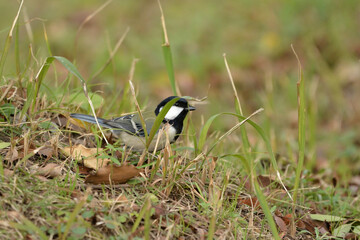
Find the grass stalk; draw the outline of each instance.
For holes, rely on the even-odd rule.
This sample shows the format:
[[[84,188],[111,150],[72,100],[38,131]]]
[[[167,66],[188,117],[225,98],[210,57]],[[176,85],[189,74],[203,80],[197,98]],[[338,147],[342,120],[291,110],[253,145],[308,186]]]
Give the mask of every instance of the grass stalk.
[[[302,77],[302,70],[301,63],[297,54],[295,50],[291,44],[291,47],[298,62],[299,74],[299,79],[297,83],[298,108],[298,152],[299,150],[298,157],[298,161],[296,169],[296,173],[294,186],[293,201],[293,213],[291,233],[295,237],[295,222],[294,224],[296,214],[295,207],[297,201],[299,185],[300,185],[301,175],[303,169],[305,152],[305,127],[306,129],[305,122],[306,109],[305,96],[305,90],[304,81]]]
[[[254,164],[254,160],[251,155],[251,148],[247,135],[246,126],[241,126],[240,129],[243,146],[243,152],[246,158],[249,163],[250,168],[250,172],[249,172],[252,188],[253,186],[254,188],[253,183],[255,176],[254,172],[255,168]],[[241,104],[233,78],[226,58],[226,54],[224,52],[223,56],[225,65],[232,87],[234,93],[235,101],[235,105],[236,113],[243,116],[244,115],[243,113]],[[241,121],[240,118],[239,121]]]
[[[275,222],[272,216],[271,212],[269,208],[265,197],[261,189],[257,180],[255,179],[254,183],[255,191],[262,209],[268,221],[269,226],[274,238],[274,239],[279,240],[281,240],[280,239]]]
[[[145,202],[137,217],[137,218],[134,223],[132,227],[132,228],[131,232],[134,233],[140,224],[141,220],[146,216],[146,212],[149,212],[151,209],[151,201],[150,196],[147,196],[145,200]]]
[[[74,209],[70,215],[68,220],[63,234],[60,231],[59,236],[60,234],[59,238],[65,240],[63,239],[67,239],[67,235],[68,235],[71,229],[71,228],[76,220],[77,217],[79,213],[82,209],[82,208],[86,201],[87,197],[87,195],[85,195],[81,201],[80,201],[76,204]]]
[[[167,32],[163,10],[161,5],[160,0],[158,0],[158,3],[161,14],[161,19],[163,34],[163,42],[162,46],[165,63],[168,75],[172,90],[174,95],[178,96],[177,92],[175,78],[171,49],[169,40]]]
[[[298,151],[299,149],[298,161],[296,171],[296,175],[294,187],[293,199],[295,204],[296,204],[300,180],[303,167],[305,152],[305,113],[306,109],[305,108],[305,94],[304,81],[302,77],[301,63],[292,45],[292,49],[296,57],[298,62],[299,72],[299,80],[297,83],[297,88],[298,94],[297,92],[298,100]]]
[[[146,200],[149,202],[150,202],[147,207],[147,211],[145,212],[144,221],[144,239],[146,240],[150,240],[150,236],[151,220],[151,202],[150,197]]]
[[[21,218],[23,224],[15,223],[10,222],[10,225],[17,229],[22,230],[24,230],[28,232],[29,233],[35,233],[38,238],[39,236],[39,239],[44,240],[48,239],[47,235],[38,227],[32,222],[29,220],[24,216],[22,216],[22,220]]]
[[[4,47],[3,52],[0,59],[0,75],[2,78],[3,74],[3,71],[7,55],[9,50],[13,35],[13,32],[17,24],[20,13],[23,6],[24,0],[22,0],[20,3],[18,11],[15,17],[11,27],[9,33],[6,38]]]
[[[17,76],[20,76],[21,72],[20,63],[20,59],[19,42],[19,25],[17,22],[15,32],[16,33],[15,36],[15,60],[16,72]],[[21,79],[18,80],[21,81]]]
[[[318,110],[317,99],[318,80],[313,80],[315,81],[312,81],[309,87],[309,99],[311,103],[310,105],[309,103],[309,111],[308,118],[309,128],[308,126],[309,132],[309,140],[308,144],[309,150],[309,160],[307,164],[306,168],[311,170],[315,167],[316,163],[316,156],[317,158],[316,150],[317,140],[316,142],[317,133],[316,135],[317,130]]]

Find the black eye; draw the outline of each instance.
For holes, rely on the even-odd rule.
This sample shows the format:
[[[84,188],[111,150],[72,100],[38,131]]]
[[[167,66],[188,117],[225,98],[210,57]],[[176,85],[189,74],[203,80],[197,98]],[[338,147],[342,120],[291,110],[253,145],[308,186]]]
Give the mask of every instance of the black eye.
[[[175,106],[179,106],[179,103],[177,102],[173,105]]]

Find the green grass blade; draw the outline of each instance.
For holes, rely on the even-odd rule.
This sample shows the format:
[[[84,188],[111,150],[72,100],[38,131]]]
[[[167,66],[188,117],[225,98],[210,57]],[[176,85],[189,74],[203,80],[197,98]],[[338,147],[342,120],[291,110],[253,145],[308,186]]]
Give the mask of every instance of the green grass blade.
[[[254,122],[250,120],[247,120],[247,124],[248,122],[258,133],[261,136],[265,143],[267,149],[271,159],[271,162],[275,170],[278,170],[278,166],[276,161],[275,156],[272,150],[269,138],[265,132],[259,125]],[[200,146],[200,142],[204,142],[206,140],[206,136],[208,131],[208,129],[213,121],[216,117],[220,116],[221,115],[229,115],[234,116],[242,120],[246,120],[246,117],[240,115],[235,113],[223,112],[224,113],[217,114],[211,117],[206,123],[201,131],[199,140],[199,144]],[[208,125],[207,127],[208,123],[209,121],[209,127]]]
[[[204,125],[200,132],[199,137],[198,144],[198,148],[201,152],[204,146],[209,129],[214,120],[218,117],[227,113],[220,113],[215,115],[214,115],[209,118]]]
[[[228,156],[234,157],[240,159],[241,162],[245,168],[248,173],[250,172],[250,167],[249,162],[246,158],[246,157],[240,154],[225,154],[227,155],[222,155],[221,158],[224,158]]]
[[[174,95],[178,95],[176,90],[175,77],[173,65],[172,56],[170,45],[164,44],[162,46],[165,62],[168,75],[172,90],[174,94]]]
[[[165,63],[168,75],[172,90],[174,95],[178,95],[176,89],[175,77],[173,64],[172,55],[170,44],[167,33],[164,15],[163,12],[160,1],[158,0],[159,7],[161,12],[161,19],[163,35],[163,42],[162,46]]]
[[[297,83],[297,88],[298,94],[297,92],[298,100],[298,149],[299,151],[298,162],[296,170],[296,175],[294,187],[294,191],[293,195],[294,203],[296,203],[297,199],[298,190],[300,182],[301,174],[303,168],[305,152],[305,127],[306,129],[305,122],[306,109],[305,100],[305,92],[304,81],[302,77],[301,66],[300,60],[299,59],[294,49],[292,48],[296,57],[298,61],[299,71],[299,79]]]
[[[146,197],[145,202],[137,217],[137,218],[134,223],[131,231],[133,233],[135,232],[144,216],[145,216],[145,213],[150,211],[151,209],[151,201],[149,197],[147,195],[147,199]]]
[[[149,199],[146,201],[150,201],[149,206],[147,206],[147,211],[145,212],[144,221],[145,222],[144,225],[144,239],[146,240],[150,240],[150,236],[151,220],[151,200]]]
[[[264,110],[261,108],[260,108],[249,116],[244,119],[237,124],[220,137],[216,140],[216,141],[210,148],[207,152],[206,155],[210,155],[209,154],[217,145],[220,142],[226,137],[232,133],[239,128],[247,121],[253,116],[262,111]]]
[[[106,143],[108,144],[108,142],[103,132],[101,127],[98,122],[93,104],[88,94],[85,80],[84,79],[79,72],[75,66],[75,65],[65,58],[60,56],[54,56],[46,58],[45,62],[36,76],[35,81],[35,90],[33,96],[32,94],[33,101],[33,105],[32,110],[34,110],[35,105],[39,90],[41,86],[43,80],[52,62],[55,60],[59,61],[68,71],[74,75],[81,81],[85,95],[91,108],[93,114],[95,118],[96,123]],[[23,109],[23,112],[27,110],[28,109]],[[30,100],[31,102],[31,98],[29,98]]]
[[[3,71],[5,63],[6,58],[9,50],[12,38],[14,29],[18,21],[19,16],[23,5],[24,0],[22,0],[19,7],[17,14],[15,17],[9,32],[5,41],[4,49],[0,59],[0,75],[2,78],[3,74]]]
[[[31,234],[34,233],[35,233],[37,237],[42,240],[47,240],[48,238],[46,234],[38,227],[33,223],[25,217],[23,215],[22,220],[22,224],[18,223],[14,223],[10,222],[10,225],[17,229],[22,230],[24,230]]]
[[[79,213],[82,209],[83,205],[87,202],[86,201],[87,196],[85,194],[84,199],[77,203],[73,211],[70,215],[66,225],[65,228],[65,230],[63,234],[60,238],[61,239],[68,239],[66,238],[69,233],[71,228],[74,224]]]
[[[279,180],[281,184],[286,191],[291,200],[292,198],[292,196],[290,195],[282,181],[280,174],[280,173],[276,160],[274,153],[272,149],[271,143],[269,138],[263,129],[258,125],[254,122],[249,119],[248,118],[246,122],[250,124],[258,133],[262,138],[265,144],[267,150],[270,157],[271,163],[275,171],[276,171],[277,177]],[[246,119],[246,117],[244,117],[238,114],[232,113],[222,113],[219,115],[231,115],[236,117],[242,120],[242,121]],[[205,135],[205,132],[200,134],[200,135],[203,139]],[[204,134],[204,136],[201,135]]]
[[[272,216],[271,212],[269,208],[265,197],[255,177],[254,179],[254,185],[256,194],[258,199],[266,218],[268,221],[270,229],[273,235],[274,239],[279,240],[280,240],[276,225]]]
[[[20,65],[20,59],[19,42],[19,25],[17,22],[15,32],[16,33],[15,36],[15,60],[16,70],[17,76],[20,76],[21,72]]]
[[[85,81],[84,79],[79,72],[75,66],[67,59],[63,57],[59,56],[54,56],[53,58],[57,60],[70,72],[74,75],[83,83],[85,83]]]
[[[243,145],[243,152],[249,162],[250,167],[251,165],[250,171],[252,172],[248,173],[252,176],[253,176],[254,162],[252,158],[251,159],[251,154],[250,152],[251,148],[247,133],[245,126],[241,126],[240,128]],[[238,95],[236,87],[227,61],[226,54],[223,54],[225,66],[227,70],[230,82],[232,86],[234,94],[235,102],[235,109],[236,113],[243,116],[244,114],[242,110],[240,99]],[[241,119],[239,119],[240,123]],[[251,180],[252,182],[252,177]]]
[[[173,99],[166,104],[156,118],[152,127],[150,131],[149,136],[147,140],[146,147],[147,148],[149,147],[152,140],[159,129],[162,122],[165,116],[170,109],[170,108],[181,98],[177,97]]]
[[[10,46],[11,40],[12,39],[8,36],[5,42],[4,49],[0,59],[0,76],[3,76],[3,71],[5,63],[6,57]]]

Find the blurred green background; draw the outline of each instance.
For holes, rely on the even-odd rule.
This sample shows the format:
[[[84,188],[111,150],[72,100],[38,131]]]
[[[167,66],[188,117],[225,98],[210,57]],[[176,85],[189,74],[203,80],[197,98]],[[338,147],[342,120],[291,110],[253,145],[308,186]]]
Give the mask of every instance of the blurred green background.
[[[200,129],[203,120],[218,112],[234,112],[234,96],[224,64],[223,53],[226,53],[246,116],[260,107],[265,107],[265,112],[253,118],[270,134],[275,151],[287,157],[296,156],[297,126],[297,107],[296,84],[298,80],[298,63],[291,49],[293,45],[301,61],[308,100],[308,133],[307,158],[315,158],[320,168],[341,166],[338,170],[344,177],[351,171],[360,172],[353,164],[359,164],[360,126],[360,67],[359,63],[360,47],[360,2],[356,0],[340,1],[321,0],[317,1],[228,1],[202,0],[194,1],[185,0],[181,1],[162,1],[169,36],[172,49],[176,80],[183,95],[201,98],[207,96],[206,104],[199,104],[197,113],[192,115],[194,125]],[[46,30],[50,48],[53,55],[63,56],[75,62],[81,73],[90,83],[93,91],[101,91],[106,103],[111,102],[112,96],[120,96],[127,82],[132,60],[138,57],[134,80],[141,102],[154,107],[160,99],[172,94],[161,49],[162,35],[160,12],[157,1],[139,0],[113,1],[80,29],[82,22],[105,2],[93,0],[83,1],[48,1],[34,0],[25,2],[24,14],[20,15],[19,40],[22,70],[28,58],[30,43],[33,51],[34,72],[27,75],[33,76],[49,53],[44,34]],[[17,1],[0,1],[0,42],[2,47],[19,5]],[[90,77],[101,68],[109,58],[109,54],[128,26],[130,31],[110,65],[96,78]],[[16,78],[15,56],[13,46],[5,64],[5,78]],[[225,131],[236,123],[236,119],[225,117],[214,124],[213,130]],[[58,81],[65,79],[67,72],[59,65],[56,69],[59,75]],[[52,74],[48,74],[45,84],[53,86]],[[118,115],[105,107],[109,116]],[[260,139],[249,139],[254,143]]]

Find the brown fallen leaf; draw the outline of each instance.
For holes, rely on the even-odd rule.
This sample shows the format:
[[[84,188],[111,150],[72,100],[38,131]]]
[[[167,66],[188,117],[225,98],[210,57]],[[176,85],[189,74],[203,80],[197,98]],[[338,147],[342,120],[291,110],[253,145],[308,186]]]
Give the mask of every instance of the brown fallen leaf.
[[[58,115],[57,115],[53,118],[51,120],[53,123],[57,124],[60,128],[65,127],[66,127],[68,120],[64,115],[60,114]]]
[[[94,157],[90,157],[83,160],[83,162],[84,166],[89,168],[94,169],[96,170],[101,168],[107,165],[111,162],[111,160],[107,158],[103,159],[98,158]]]
[[[358,239],[358,235],[354,233],[346,233],[344,239],[347,240],[357,240]]]
[[[50,180],[48,178],[40,175],[36,175],[35,177],[39,180],[44,182],[48,182]]]
[[[3,173],[5,177],[12,177],[14,175],[14,171],[12,170],[7,169],[3,169]]]
[[[270,186],[273,187],[277,189],[282,189],[281,185],[276,181],[276,177],[274,176],[267,176],[259,175],[257,178],[257,180],[259,184],[262,188],[269,188]],[[253,191],[250,180],[250,177],[244,177],[243,180],[245,182],[244,185],[245,189],[246,189],[249,191]]]
[[[350,181],[349,184],[353,185],[360,186],[360,176],[353,176]]]
[[[281,231],[282,232],[287,233],[288,229],[287,230],[287,226],[281,217],[280,217],[275,214],[274,215],[274,219],[277,225]]]
[[[46,162],[53,156],[54,151],[53,147],[48,145],[44,145],[44,146],[37,148],[32,151],[35,154],[37,154],[41,156],[46,157],[45,163]]]
[[[10,149],[7,153],[4,159],[12,163],[14,161],[18,159],[19,159],[19,154],[17,150],[15,149],[17,148],[12,148],[14,149]]]
[[[42,155],[48,158],[51,158],[53,154],[54,150],[52,146],[44,146],[39,149],[34,150],[34,152],[40,154],[38,155]]]
[[[0,220],[0,226],[4,228],[10,228],[11,226],[9,222],[10,221]]]
[[[288,214],[282,217],[282,218],[287,226],[288,225],[289,225],[291,221],[292,218],[292,214]]]
[[[129,202],[129,199],[124,195],[123,194],[119,195],[116,199],[116,202],[123,202],[121,203]]]
[[[259,208],[260,206],[260,204],[257,198],[258,197],[239,197],[238,202],[238,204],[244,204],[248,206],[253,207],[255,209]]]
[[[315,228],[317,228],[320,232],[322,234],[329,234],[330,232],[329,228],[325,222],[322,222],[310,219],[311,218],[305,218],[307,219],[302,219],[297,221],[296,224],[297,227],[302,230],[306,230],[313,234],[315,234]]]
[[[162,215],[166,215],[167,211],[167,210],[163,204],[160,204],[152,206],[155,210],[154,215],[153,214],[152,218],[157,219],[161,217]]]
[[[46,177],[50,177],[55,178],[53,177],[61,176],[61,172],[62,168],[61,166],[55,163],[48,163],[47,165],[43,167],[38,169],[37,172],[40,175]]]
[[[20,213],[17,211],[0,211],[0,215],[2,216],[6,216],[9,219],[13,220],[17,220],[21,217],[21,213]]]
[[[103,151],[103,149],[101,148],[88,148],[80,144],[72,147],[67,147],[62,149],[63,153],[68,156],[70,156],[75,159],[75,158],[79,158],[79,156],[86,158],[82,161],[82,162],[84,166],[96,170],[101,168],[105,166],[112,161],[108,158],[104,158],[100,159],[101,158],[96,158],[96,154],[97,155]]]
[[[204,240],[206,239],[206,235],[207,233],[204,229],[198,228],[196,230],[197,235],[199,240]]]
[[[132,178],[138,176],[141,171],[132,165],[125,165],[119,166],[113,165],[109,165],[98,169],[95,175],[90,175],[85,179],[85,183],[100,184],[110,184],[110,182],[113,184],[120,184],[125,183]]]
[[[92,171],[94,170],[91,168],[86,167],[81,165],[78,166],[79,172],[79,174],[87,175],[90,174],[91,170]]]
[[[274,176],[267,176],[259,175],[257,178],[259,183],[261,187],[267,187],[271,185],[275,187],[276,188],[280,188],[281,190],[281,185],[276,181],[276,177]]]

